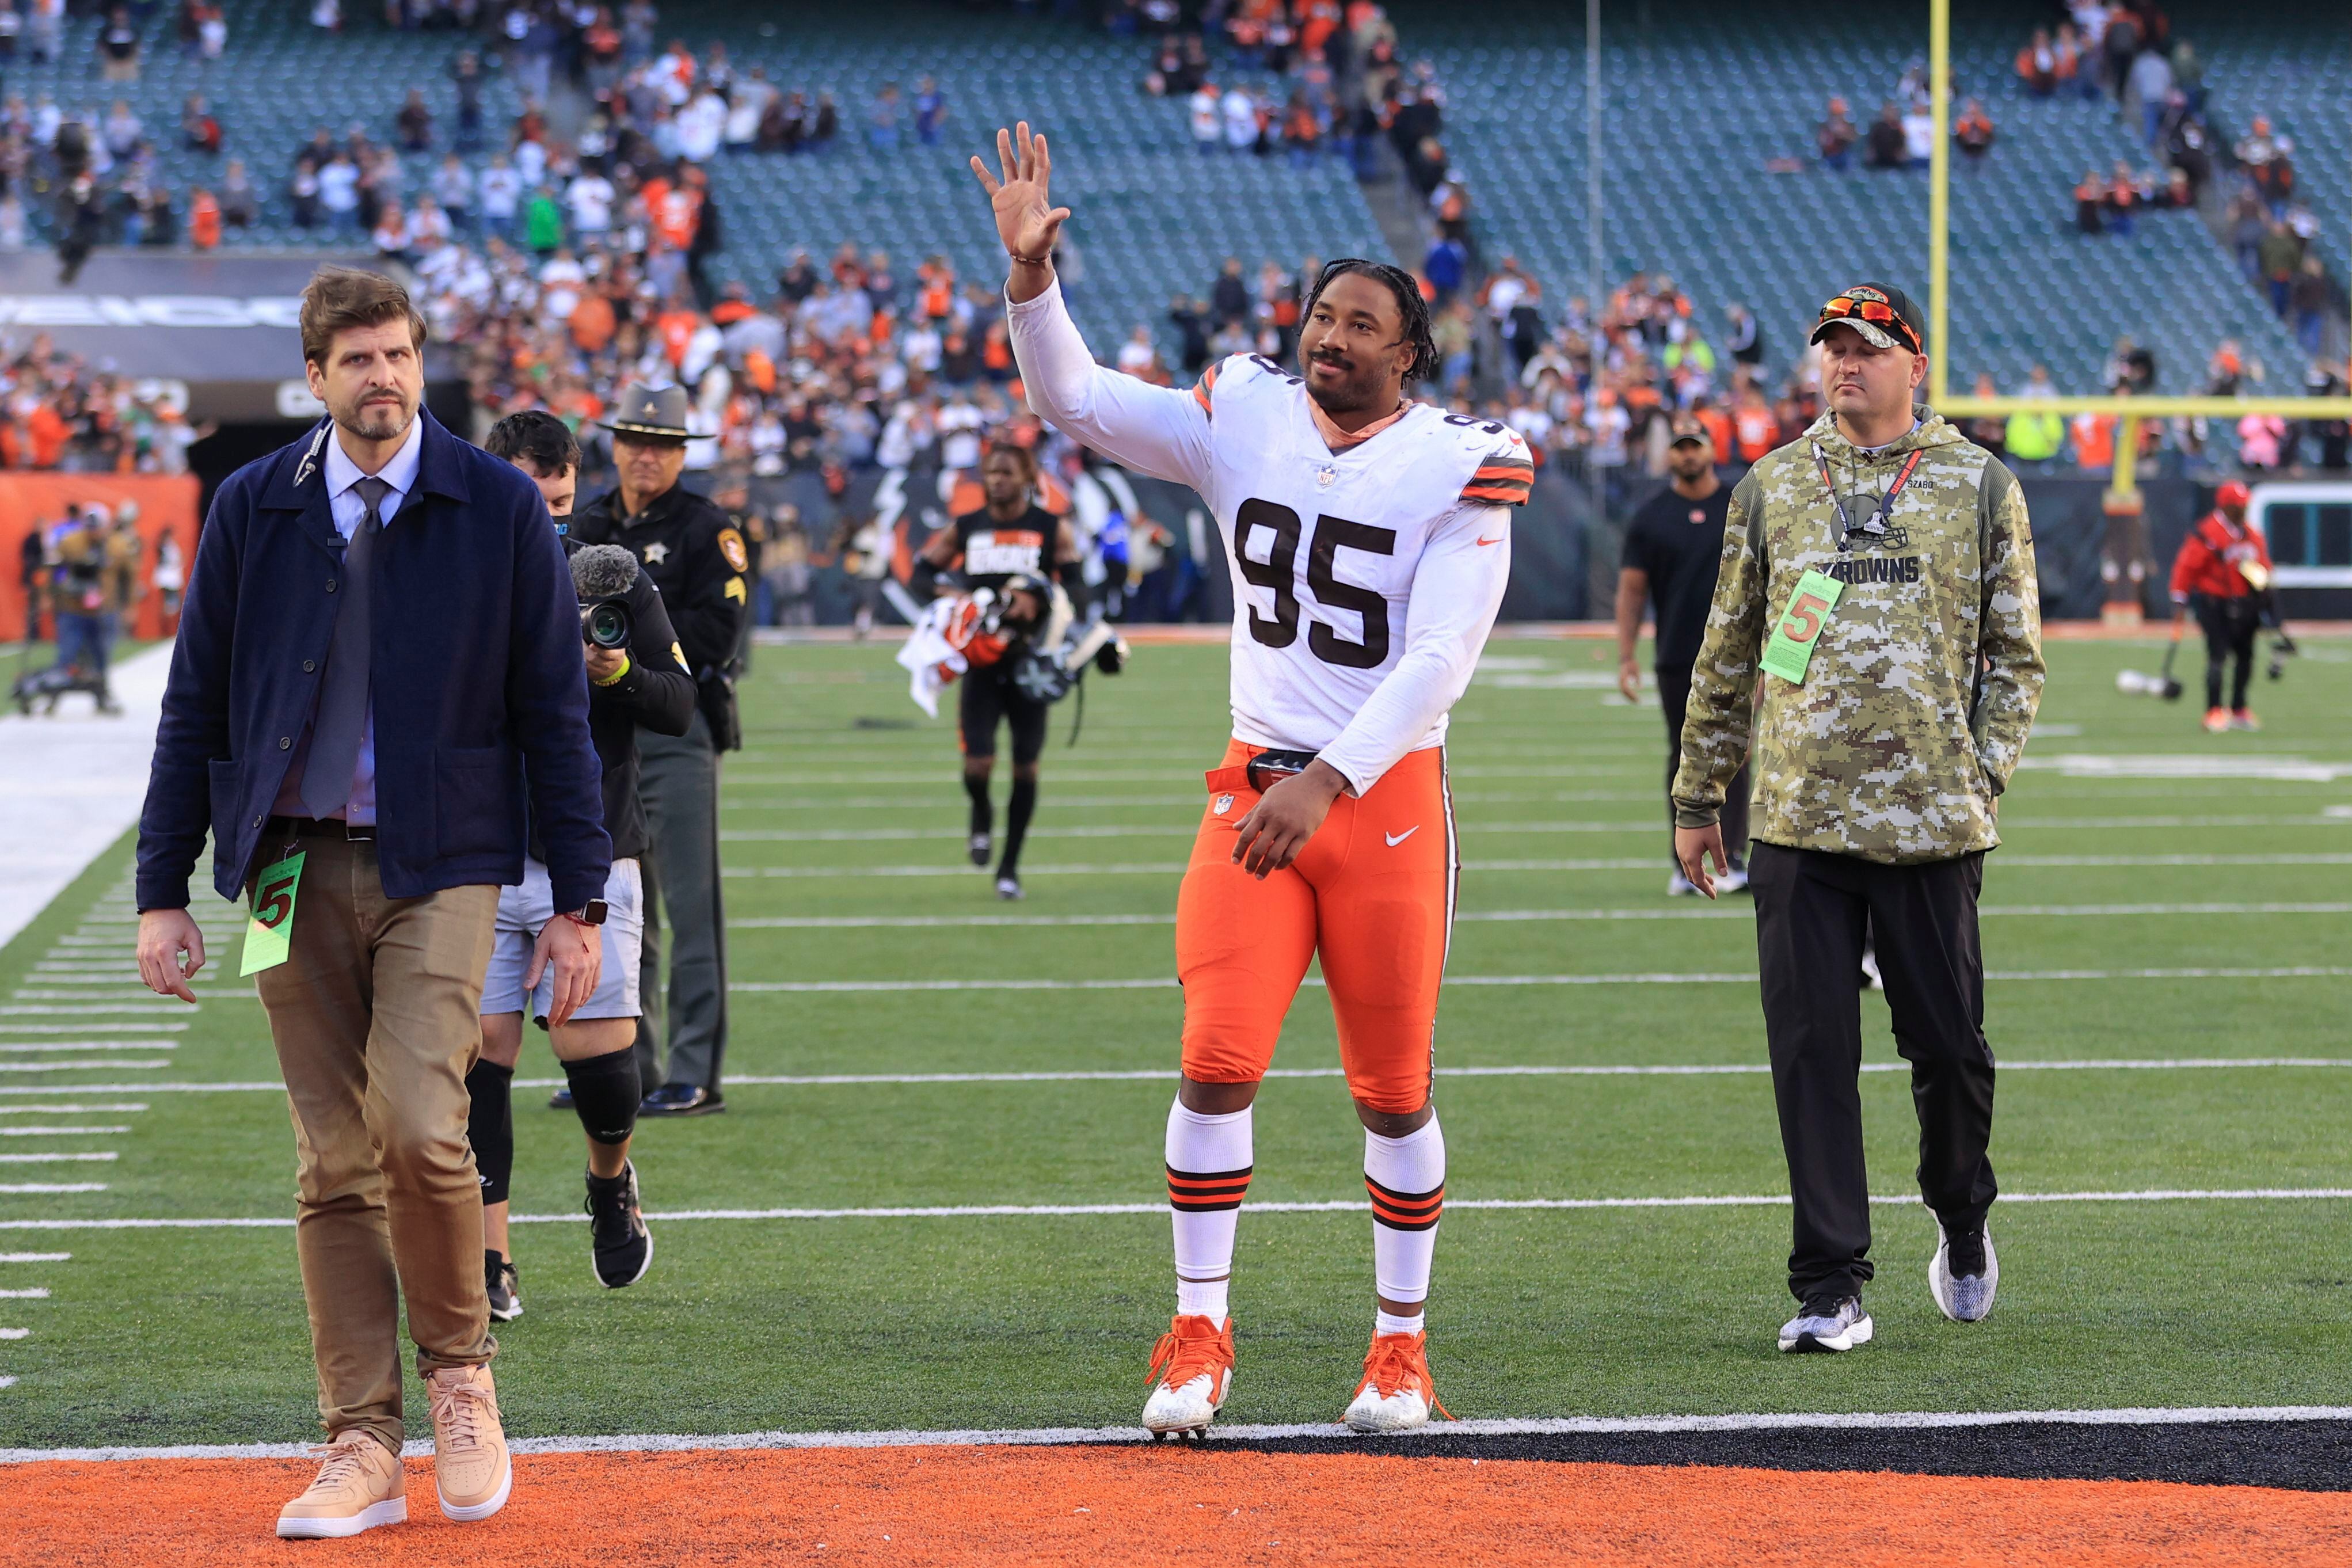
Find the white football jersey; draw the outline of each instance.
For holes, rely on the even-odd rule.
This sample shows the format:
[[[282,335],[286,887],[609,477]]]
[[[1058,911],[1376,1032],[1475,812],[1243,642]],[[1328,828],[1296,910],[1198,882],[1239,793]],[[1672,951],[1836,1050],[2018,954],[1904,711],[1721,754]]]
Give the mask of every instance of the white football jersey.
[[[1303,382],[1266,358],[1236,355],[1213,367],[1189,392],[1159,387],[1095,365],[1061,305],[1058,288],[1008,310],[1013,343],[1032,405],[1055,426],[1130,467],[1198,489],[1216,516],[1234,589],[1231,695],[1234,736],[1254,745],[1318,752],[1362,794],[1406,752],[1439,744],[1499,608],[1509,569],[1508,507],[1526,501],[1533,473],[1529,448],[1506,426],[1417,405],[1371,438],[1334,455],[1313,420]]]

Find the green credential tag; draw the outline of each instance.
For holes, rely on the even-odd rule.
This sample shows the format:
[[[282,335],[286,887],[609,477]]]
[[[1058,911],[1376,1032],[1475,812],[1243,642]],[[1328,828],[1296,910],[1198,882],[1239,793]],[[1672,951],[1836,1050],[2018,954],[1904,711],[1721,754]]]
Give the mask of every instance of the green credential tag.
[[[299,850],[259,871],[256,880],[253,907],[243,948],[240,976],[247,976],[285,963],[289,956],[299,878],[305,857]]]
[[[1760,660],[1761,668],[1793,684],[1804,683],[1810,660],[1831,611],[1842,595],[1843,584],[1818,571],[1808,570],[1801,575],[1787,606],[1778,617]]]

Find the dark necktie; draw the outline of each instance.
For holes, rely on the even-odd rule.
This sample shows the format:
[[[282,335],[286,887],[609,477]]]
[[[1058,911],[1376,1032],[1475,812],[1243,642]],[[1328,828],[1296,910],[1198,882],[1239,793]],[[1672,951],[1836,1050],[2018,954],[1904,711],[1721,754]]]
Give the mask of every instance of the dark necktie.
[[[382,524],[379,507],[392,487],[380,478],[363,477],[353,486],[364,503],[364,513],[345,551],[338,613],[300,790],[303,805],[314,819],[341,816],[346,808],[352,785],[370,697],[372,560]]]

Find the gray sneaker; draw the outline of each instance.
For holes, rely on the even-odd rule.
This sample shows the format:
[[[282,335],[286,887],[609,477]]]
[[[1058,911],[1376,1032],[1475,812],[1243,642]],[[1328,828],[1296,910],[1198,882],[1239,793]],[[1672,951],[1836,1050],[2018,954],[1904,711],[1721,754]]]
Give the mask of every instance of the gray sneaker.
[[[1938,1245],[1928,1268],[1928,1283],[1935,1302],[1948,1319],[1961,1322],[1977,1322],[1987,1317],[1993,1307],[1999,1280],[1999,1266],[1988,1228],[1980,1226],[1974,1233],[1953,1236],[1938,1221]]]
[[[1778,1347],[1784,1352],[1833,1352],[1849,1351],[1871,1341],[1874,1325],[1856,1295],[1841,1298],[1821,1297],[1805,1301],[1799,1314],[1780,1328]]]

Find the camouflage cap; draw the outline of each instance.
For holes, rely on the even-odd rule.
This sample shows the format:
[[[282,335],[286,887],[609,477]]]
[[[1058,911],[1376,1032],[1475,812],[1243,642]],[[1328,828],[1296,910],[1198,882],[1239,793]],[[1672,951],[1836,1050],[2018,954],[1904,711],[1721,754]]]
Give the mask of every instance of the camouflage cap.
[[[1685,413],[1676,416],[1672,422],[1670,446],[1692,441],[1713,447],[1712,432],[1704,421],[1694,415]]]
[[[1889,285],[1866,282],[1848,288],[1824,305],[1809,341],[1817,343],[1835,326],[1849,326],[1870,343],[1881,348],[1901,348],[1916,354],[1925,353],[1926,331],[1924,317],[1907,294]]]

